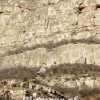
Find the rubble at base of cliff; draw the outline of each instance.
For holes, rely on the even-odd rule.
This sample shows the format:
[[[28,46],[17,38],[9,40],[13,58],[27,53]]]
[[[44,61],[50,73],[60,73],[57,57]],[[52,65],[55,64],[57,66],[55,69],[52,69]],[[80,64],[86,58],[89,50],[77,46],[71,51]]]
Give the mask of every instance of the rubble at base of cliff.
[[[56,99],[56,98],[61,99],[68,100],[68,98],[73,98],[73,100],[74,100],[75,97],[78,96],[78,99],[75,100],[94,100],[93,97],[96,100],[98,100],[100,93],[100,83],[99,70],[100,68],[96,66],[90,65],[80,65],[76,64],[72,65],[69,64],[65,66],[63,66],[64,64],[59,66],[48,68],[42,68],[43,70],[45,69],[45,73],[39,72],[40,70],[41,72],[41,68],[37,70],[35,69],[36,72],[32,71],[34,72],[33,75],[34,76],[32,79],[31,75],[29,79],[29,75],[28,77],[23,77],[23,79],[13,78],[14,76],[14,72],[11,79],[11,77],[10,76],[10,80],[8,76],[6,76],[6,79],[1,79],[0,84],[0,96],[1,98],[5,98],[6,96],[5,97],[6,93],[8,96],[9,94],[12,99],[13,100],[22,100],[22,98],[27,97],[31,97],[35,99],[38,98],[42,98],[40,99],[46,98],[51,99],[49,98]],[[77,69],[73,71],[75,72],[71,72],[71,71],[76,68]],[[32,73],[27,73],[26,71],[27,75],[32,74]],[[17,75],[18,74],[22,74],[20,73],[15,74]],[[24,70],[21,70],[22,73]],[[36,74],[34,77],[35,72]],[[28,69],[26,70],[27,72],[28,70]],[[89,73],[90,70],[91,73]],[[92,67],[92,72],[91,70]],[[88,74],[86,73],[88,72]],[[87,72],[86,71],[87,69]]]

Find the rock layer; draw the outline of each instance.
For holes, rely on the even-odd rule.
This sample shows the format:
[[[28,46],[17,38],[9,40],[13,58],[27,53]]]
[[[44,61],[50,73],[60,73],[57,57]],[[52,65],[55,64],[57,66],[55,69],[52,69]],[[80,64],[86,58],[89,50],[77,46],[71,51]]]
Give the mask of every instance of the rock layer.
[[[73,64],[74,63],[93,64],[100,65],[100,33],[100,1],[98,0],[53,0],[41,0],[15,0],[5,0],[0,3],[0,62],[1,68],[12,67],[14,67],[20,65],[31,67],[38,66],[45,66],[43,65],[50,66],[54,64],[54,63],[58,64],[65,63],[69,63]]]
[[[0,86],[1,90],[0,92],[2,95],[2,90],[9,89],[12,95],[12,96],[17,98],[17,100],[21,99],[24,95],[25,90],[31,90],[31,91],[35,97],[50,97],[54,98],[60,97],[65,95],[66,99],[72,96],[76,96],[80,92],[82,98],[85,97],[83,92],[87,93],[86,97],[90,100],[89,96],[93,97],[96,95],[96,99],[100,93],[100,73],[99,75],[100,69],[100,0],[0,0]],[[41,68],[38,67],[44,67],[45,72],[41,72]],[[31,79],[35,79],[35,82],[31,81]],[[69,95],[71,92],[71,96]],[[39,84],[38,82],[39,79]]]

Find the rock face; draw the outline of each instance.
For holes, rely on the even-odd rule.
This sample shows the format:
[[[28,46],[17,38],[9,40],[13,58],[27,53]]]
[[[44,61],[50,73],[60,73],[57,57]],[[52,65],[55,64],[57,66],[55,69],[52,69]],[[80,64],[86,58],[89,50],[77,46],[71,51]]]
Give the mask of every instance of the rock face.
[[[64,96],[66,99],[72,97],[69,95],[76,97],[79,92],[84,98],[84,92],[90,96],[92,93],[98,97],[100,93],[100,38],[100,0],[0,0],[0,88],[1,88],[0,92],[4,97],[6,89],[12,94],[12,97],[16,97],[17,99],[21,98],[25,95],[25,91],[30,90],[32,94],[31,94],[34,98],[41,97],[50,97],[55,98],[59,97],[60,98]],[[87,100],[97,100],[95,99],[90,99],[87,96]],[[35,81],[30,81],[31,79],[35,79]],[[2,95],[0,95],[1,100]]]
[[[98,0],[45,0],[4,0],[0,2],[0,68],[5,68],[18,66],[19,65],[31,67],[38,66],[50,66],[56,64],[68,63],[75,64],[73,63],[93,64],[100,65],[100,1]]]

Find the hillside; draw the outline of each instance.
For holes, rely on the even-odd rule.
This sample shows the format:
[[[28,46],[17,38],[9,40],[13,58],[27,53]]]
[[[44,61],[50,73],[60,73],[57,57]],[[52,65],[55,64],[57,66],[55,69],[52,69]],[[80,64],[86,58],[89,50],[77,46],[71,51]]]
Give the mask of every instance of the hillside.
[[[48,86],[60,92],[64,84],[65,88],[63,92],[64,93],[60,93],[60,97],[62,95],[67,98],[79,95],[82,100],[98,100],[100,92],[97,88],[100,88],[100,79],[99,75],[100,67],[100,0],[0,0],[0,79],[2,85],[2,81],[6,81],[9,84],[9,81],[14,80],[19,80],[22,82],[25,78],[29,82],[33,79],[37,80],[38,77],[39,84]],[[80,91],[80,86],[82,90],[84,86],[90,94],[82,97]],[[69,88],[78,88],[74,96],[72,90],[71,90],[67,96],[65,89],[69,90]],[[47,72],[38,74],[37,72],[44,68]],[[9,87],[9,85],[6,86],[1,85],[1,88],[4,89]],[[96,97],[92,95],[91,91],[97,95]],[[26,87],[21,87],[21,89],[26,89]],[[64,83],[61,87],[60,82]],[[67,85],[69,84],[75,84],[73,85]],[[56,85],[57,81],[59,83]],[[42,92],[38,95],[40,96]],[[49,84],[47,83],[52,82]],[[46,95],[48,98],[47,94]]]

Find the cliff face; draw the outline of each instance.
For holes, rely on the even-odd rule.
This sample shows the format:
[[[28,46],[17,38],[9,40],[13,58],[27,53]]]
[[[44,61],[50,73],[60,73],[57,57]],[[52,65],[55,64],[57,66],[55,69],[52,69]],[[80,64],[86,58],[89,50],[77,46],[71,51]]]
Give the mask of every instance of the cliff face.
[[[74,63],[91,64],[100,65],[100,0],[9,0],[1,1],[0,6],[0,67],[3,68],[14,67],[19,65],[31,67],[38,66],[49,66],[57,64],[69,63],[74,64]]]
[[[2,90],[8,89],[11,93],[14,98],[18,98],[15,100],[20,100],[24,95],[25,90],[29,90],[33,93],[33,97],[45,97],[45,98],[50,97],[54,98],[63,96],[69,98],[77,95],[84,99],[85,95],[87,99],[83,100],[98,100],[95,98],[99,98],[100,90],[100,0],[0,0],[0,89],[1,87],[0,93],[1,95]],[[38,95],[34,96],[34,93]],[[46,68],[39,68],[44,67]]]

